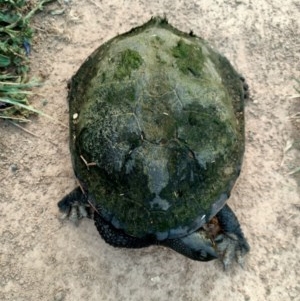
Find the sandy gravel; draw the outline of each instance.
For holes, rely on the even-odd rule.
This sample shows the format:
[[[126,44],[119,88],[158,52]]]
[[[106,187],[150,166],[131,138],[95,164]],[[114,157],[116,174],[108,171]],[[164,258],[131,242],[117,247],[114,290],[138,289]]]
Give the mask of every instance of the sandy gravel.
[[[235,0],[198,0],[140,1],[111,0],[61,1],[62,5],[55,3],[49,6],[35,18],[36,37],[32,52],[32,74],[44,78],[44,86],[36,91],[39,95],[33,98],[34,105],[67,126],[68,112],[66,97],[68,80],[92,51],[102,43],[113,37],[147,21],[153,15],[166,14],[170,23],[184,31],[193,31],[227,56],[233,64],[246,78],[251,89],[251,98],[246,105],[246,152],[242,174],[229,202],[237,214],[252,248],[243,270],[235,264],[230,271],[224,272],[219,261],[204,263],[192,261],[168,249],[155,247],[139,250],[114,249],[101,239],[91,220],[83,220],[78,228],[68,222],[60,222],[56,203],[76,185],[69,156],[67,127],[42,117],[36,118],[25,128],[36,136],[29,134],[5,122],[0,123],[0,300],[28,301],[125,300],[152,300],[217,301],[232,300],[273,301],[300,300],[300,202],[297,181],[288,173],[300,166],[299,153],[296,146],[300,138],[294,135],[290,118],[299,108],[300,99],[291,97],[295,92],[295,78],[300,78],[300,6],[298,0]]]

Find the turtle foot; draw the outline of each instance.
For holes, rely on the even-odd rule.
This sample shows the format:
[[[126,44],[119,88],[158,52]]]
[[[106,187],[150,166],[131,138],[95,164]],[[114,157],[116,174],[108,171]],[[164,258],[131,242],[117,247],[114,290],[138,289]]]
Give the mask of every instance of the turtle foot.
[[[77,201],[75,201],[68,209],[67,211],[63,212],[63,213],[60,217],[60,219],[64,220],[67,219],[74,223],[76,225],[78,225],[80,219],[87,217],[88,218],[93,218],[93,215],[91,211],[91,206],[87,204],[81,204]]]
[[[218,254],[218,256],[222,262],[223,264],[224,270],[227,270],[230,265],[231,265],[233,261],[237,261],[237,262],[243,269],[244,265],[244,261],[246,253],[250,250],[250,248],[246,240],[244,239],[239,239],[236,234],[230,233],[224,233],[217,236],[214,241],[216,245],[215,249]]]
[[[93,218],[93,214],[94,210],[88,202],[86,195],[83,194],[79,187],[75,189],[70,193],[63,198],[58,204],[58,206],[63,215],[59,218],[63,220],[68,219],[76,225],[78,225],[80,219],[87,217],[88,218]]]
[[[248,254],[250,247],[242,231],[238,220],[233,211],[226,205],[217,213],[218,222],[221,229],[221,233],[216,236],[213,241],[215,246],[216,251],[223,264],[225,270],[229,267],[234,260],[236,260],[242,268],[244,265],[244,259],[247,252]]]

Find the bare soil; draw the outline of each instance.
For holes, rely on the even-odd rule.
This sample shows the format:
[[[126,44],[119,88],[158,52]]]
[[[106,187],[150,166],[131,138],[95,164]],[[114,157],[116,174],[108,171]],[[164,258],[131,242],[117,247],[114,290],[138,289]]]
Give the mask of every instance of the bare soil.
[[[296,78],[300,79],[300,6],[298,0],[258,0],[196,1],[182,0],[156,1],[136,0],[128,1],[74,0],[51,4],[34,19],[36,34],[31,56],[33,75],[43,78],[44,86],[35,90],[37,94],[32,100],[34,105],[65,125],[53,122],[44,117],[32,118],[32,122],[25,127],[32,135],[4,121],[0,123],[0,300],[26,301],[31,300],[51,301],[98,300],[172,300],[199,301],[250,300],[255,301],[300,300],[300,197],[296,179],[290,173],[300,166],[299,151],[295,146],[299,144],[299,136],[293,134],[299,123],[296,117],[293,128],[290,117],[296,113],[300,100],[295,95]],[[154,247],[138,250],[115,249],[103,242],[91,220],[83,220],[78,228],[69,222],[61,222],[56,203],[67,193],[76,186],[68,148],[68,127],[67,82],[90,53],[102,43],[113,37],[149,20],[151,16],[165,13],[170,23],[184,31],[191,31],[208,40],[211,45],[226,55],[233,64],[246,78],[251,90],[251,97],[246,106],[246,152],[242,173],[229,201],[230,206],[235,210],[251,247],[244,269],[235,264],[225,273],[219,261],[203,263],[190,260],[166,248]]]

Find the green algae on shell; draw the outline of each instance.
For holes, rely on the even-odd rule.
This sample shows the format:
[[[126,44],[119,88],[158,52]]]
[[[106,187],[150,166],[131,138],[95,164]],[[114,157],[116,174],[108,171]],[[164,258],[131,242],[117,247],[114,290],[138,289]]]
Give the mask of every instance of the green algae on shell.
[[[201,38],[181,32],[170,25],[164,19],[154,18],[147,23],[113,39],[100,46],[86,61],[73,78],[69,94],[71,139],[70,145],[75,173],[104,218],[130,235],[138,237],[153,234],[159,239],[178,237],[194,231],[207,221],[220,210],[228,198],[231,190],[239,174],[244,150],[244,98],[243,85],[239,75],[225,57],[215,51]],[[93,166],[88,166],[85,162],[91,162]],[[76,114],[76,121],[72,118]]]

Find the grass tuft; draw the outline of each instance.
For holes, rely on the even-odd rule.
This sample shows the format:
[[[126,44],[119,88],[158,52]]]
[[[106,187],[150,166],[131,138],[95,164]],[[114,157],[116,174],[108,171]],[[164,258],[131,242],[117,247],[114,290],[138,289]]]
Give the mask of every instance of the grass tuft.
[[[29,0],[2,0],[0,3],[0,118],[5,119],[9,119],[23,121],[32,113],[44,115],[43,113],[33,108],[28,101],[27,96],[31,94],[30,90],[34,87],[41,85],[36,79],[28,79],[29,65],[29,57],[33,32],[30,23],[32,17],[38,10],[42,10],[44,5],[55,0],[43,0],[37,1]]]

